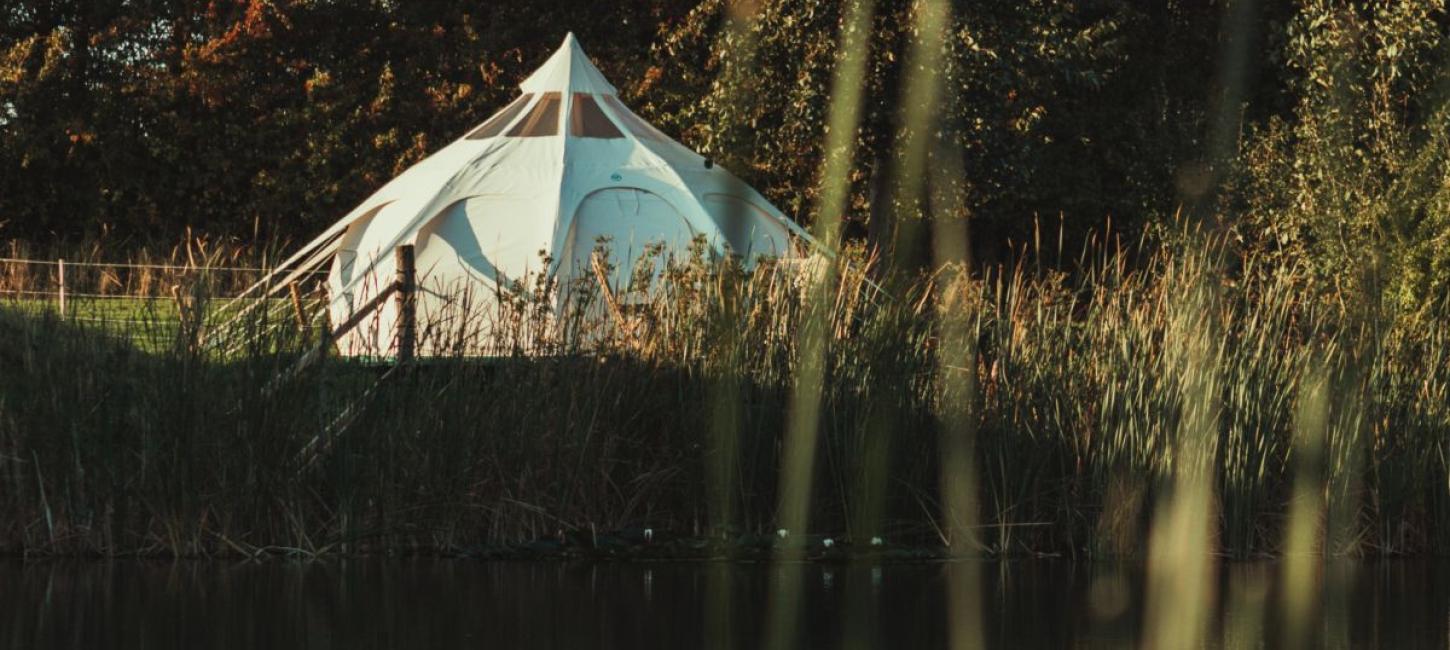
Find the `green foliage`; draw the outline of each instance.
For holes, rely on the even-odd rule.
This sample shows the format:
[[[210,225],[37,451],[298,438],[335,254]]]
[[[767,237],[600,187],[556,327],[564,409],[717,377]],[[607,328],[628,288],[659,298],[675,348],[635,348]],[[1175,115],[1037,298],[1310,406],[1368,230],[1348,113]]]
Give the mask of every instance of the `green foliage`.
[[[680,3],[660,0],[602,9],[586,2],[556,2],[544,7],[479,3],[279,2],[258,0],[243,2],[11,2],[0,13],[0,237],[38,240],[102,235],[174,242],[185,229],[254,242],[310,237],[397,173],[459,135],[514,96],[516,84],[559,44],[568,28],[576,30],[606,73],[619,80],[641,79],[655,25],[681,13]]]
[[[1109,216],[1131,227],[1174,208],[1176,169],[1193,156],[1202,131],[1219,12],[1213,6],[1175,12],[1090,3],[956,3],[940,79],[949,91],[934,119],[934,156],[962,155],[964,176],[952,179],[965,192],[979,251],[988,260],[1001,259],[1004,244],[1030,242],[1034,217],[1064,215],[1072,248]],[[731,2],[705,2],[657,46],[672,77],[693,86],[700,99],[657,113],[657,118],[758,186],[791,214],[808,215],[815,204],[823,134],[841,15],[838,1],[762,2],[754,14],[729,16]],[[898,159],[908,53],[913,39],[914,3],[879,3],[871,37],[869,65],[850,214],[858,235],[870,219],[895,210],[910,215],[922,213],[916,206],[883,206],[886,180]],[[952,163],[933,159],[931,168]]]
[[[1325,291],[1335,287],[1351,288],[1361,303],[1377,309],[1387,306],[1412,307],[1450,299],[1450,111],[1450,78],[1443,73],[1448,62],[1444,2],[1437,0],[1352,7],[1310,1],[1288,26],[1284,48],[1290,72],[1289,83],[1297,100],[1291,114],[1269,120],[1253,130],[1240,162],[1229,211],[1242,214],[1242,232],[1250,246],[1275,253],[1277,265],[1302,265],[1309,270],[1314,285]]]
[[[252,2],[10,3],[0,15],[0,237],[48,240],[103,236],[174,241],[186,227],[235,241],[286,241],[310,236],[394,175],[458,135],[515,95],[515,84],[573,28],[628,101],[668,131],[746,178],[804,224],[814,220],[832,79],[842,28],[842,3],[831,0],[750,3],[647,0],[602,8],[578,1],[531,7],[467,3]],[[928,126],[904,125],[906,80],[923,66],[910,62],[919,4],[876,2],[868,36],[863,110],[845,215],[848,235],[884,243],[898,217],[970,217],[974,257],[984,267],[1008,259],[1035,238],[1037,221],[1059,219],[1068,258],[1107,220],[1128,237],[1163,224],[1185,202],[1197,218],[1213,210],[1252,247],[1279,252],[1278,263],[1308,265],[1321,285],[1355,267],[1360,289],[1402,303],[1446,298],[1448,197],[1444,0],[1421,0],[1350,7],[1313,0],[1298,4],[1078,2],[952,3],[945,45],[933,65],[942,90]],[[916,169],[901,159],[909,128],[931,129],[926,170],[956,198],[944,206],[895,194],[888,186],[895,170]]]

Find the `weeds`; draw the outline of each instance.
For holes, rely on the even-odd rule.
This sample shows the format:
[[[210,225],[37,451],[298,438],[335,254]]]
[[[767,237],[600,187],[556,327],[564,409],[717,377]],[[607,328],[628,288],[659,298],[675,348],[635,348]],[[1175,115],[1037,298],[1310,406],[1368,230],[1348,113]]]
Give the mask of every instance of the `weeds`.
[[[940,472],[940,427],[973,426],[977,541],[992,553],[1141,554],[1149,534],[1144,510],[1185,468],[1183,453],[1201,459],[1219,550],[1239,556],[1280,552],[1294,483],[1316,475],[1329,501],[1331,552],[1354,554],[1443,552],[1448,537],[1446,433],[1450,428],[1450,337],[1444,305],[1381,314],[1372,328],[1344,296],[1306,292],[1292,269],[1229,276],[1217,271],[1222,248],[1164,249],[1136,270],[1099,262],[1072,277],[1017,268],[973,278],[960,274],[922,275],[890,297],[874,288],[875,267],[859,249],[842,257],[826,291],[814,291],[789,264],[768,262],[747,269],[734,260],[668,259],[628,307],[637,327],[619,327],[586,285],[556,287],[552,280],[524,279],[502,300],[476,301],[496,347],[491,358],[463,357],[455,328],[419,326],[433,357],[378,378],[384,368],[338,358],[308,369],[274,394],[262,390],[309,346],[285,310],[257,310],[253,326],[271,337],[233,352],[197,344],[205,327],[174,327],[176,345],[144,351],[90,322],[0,308],[0,539],[0,549],[11,553],[211,555],[286,548],[308,553],[398,551],[445,552],[641,526],[727,540],[775,531],[783,436],[801,357],[796,333],[810,312],[824,316],[817,469],[809,479],[811,528],[848,543],[878,536],[900,543],[935,545],[945,538]],[[1297,460],[1300,396],[1315,377],[1328,377],[1334,396],[1314,473]],[[942,417],[942,408],[966,399],[973,422]],[[1191,407],[1187,394],[1212,393],[1212,415]],[[179,308],[201,314],[207,296],[197,292]],[[951,389],[956,372],[973,377],[973,391]],[[1204,287],[1191,310],[1181,309],[1187,287]],[[938,353],[942,345],[975,347],[975,355]],[[732,395],[727,413],[716,398],[720,389]],[[959,357],[976,367],[938,367]],[[174,318],[152,309],[140,319]]]

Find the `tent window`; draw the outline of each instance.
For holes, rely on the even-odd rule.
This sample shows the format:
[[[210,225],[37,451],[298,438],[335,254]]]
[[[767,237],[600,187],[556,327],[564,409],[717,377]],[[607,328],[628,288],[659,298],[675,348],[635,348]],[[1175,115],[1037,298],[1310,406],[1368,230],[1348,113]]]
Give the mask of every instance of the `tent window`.
[[[591,95],[583,93],[574,93],[570,117],[570,134],[577,137],[615,139],[624,136],[602,111]]]
[[[642,119],[630,111],[614,95],[602,95],[603,99],[615,113],[617,117],[631,133],[637,137],[664,142],[669,142],[669,138]]]
[[[469,134],[466,138],[472,140],[486,139],[499,135],[504,129],[527,105],[532,95],[528,94],[523,94],[499,112],[495,114],[476,130]]]
[[[540,99],[529,113],[506,134],[510,137],[540,137],[557,135],[558,131],[559,110],[561,102],[561,95],[557,92],[550,92],[541,94]]]

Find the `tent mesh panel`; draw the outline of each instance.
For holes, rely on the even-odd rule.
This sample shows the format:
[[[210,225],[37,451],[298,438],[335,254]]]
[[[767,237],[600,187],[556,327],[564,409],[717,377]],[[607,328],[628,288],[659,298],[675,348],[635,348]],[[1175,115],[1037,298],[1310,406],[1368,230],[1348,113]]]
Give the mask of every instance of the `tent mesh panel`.
[[[632,134],[639,138],[665,142],[669,141],[668,137],[647,122],[635,115],[614,96],[604,94],[603,99],[614,112],[616,116]]]
[[[536,137],[553,136],[558,134],[559,111],[561,102],[561,94],[556,92],[543,93],[528,115],[517,124],[506,134],[510,137]]]
[[[623,134],[619,130],[609,119],[600,108],[591,95],[584,93],[574,93],[572,106],[570,114],[570,134],[577,137],[613,139],[623,138]]]
[[[486,139],[499,135],[515,116],[525,108],[531,98],[531,94],[523,94],[490,118],[476,130],[466,136],[467,139],[473,140]]]

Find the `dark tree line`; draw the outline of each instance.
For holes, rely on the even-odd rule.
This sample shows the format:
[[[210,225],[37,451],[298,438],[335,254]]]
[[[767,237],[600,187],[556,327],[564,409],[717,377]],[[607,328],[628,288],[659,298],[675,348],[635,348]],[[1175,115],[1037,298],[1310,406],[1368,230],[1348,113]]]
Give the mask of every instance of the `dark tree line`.
[[[108,235],[135,242],[173,240],[188,228],[245,241],[295,240],[321,229],[393,175],[460,134],[509,100],[517,84],[572,30],[629,103],[667,132],[723,162],[804,223],[812,222],[843,9],[843,0],[735,3],[726,0],[526,3],[237,0],[10,1],[0,11],[0,239],[65,240]],[[960,162],[961,215],[934,214],[930,205],[884,207],[882,184],[899,160],[903,95],[920,2],[878,0],[872,20],[862,118],[846,223],[848,234],[880,242],[905,218],[966,218],[981,261],[999,260],[1042,230],[1064,233],[1070,254],[1108,223],[1129,237],[1167,223],[1182,209],[1240,233],[1247,244],[1324,257],[1334,224],[1362,217],[1366,206],[1394,199],[1409,212],[1355,225],[1365,242],[1433,240],[1447,230],[1443,114],[1444,0],[1355,4],[1237,0],[1094,0],[952,3],[941,64],[945,99],[935,112],[931,166]],[[1422,250],[1425,281],[1433,284],[1444,257]],[[1328,176],[1350,184],[1314,201]]]
[[[540,6],[473,2],[237,2],[233,1],[35,2],[24,0],[0,7],[0,237],[73,238],[107,233],[147,240],[174,240],[189,226],[212,234],[264,239],[303,237],[331,222],[383,182],[452,139],[512,98],[516,84],[559,44],[566,29],[576,29],[605,72],[623,83],[642,78],[652,59],[650,42],[689,7],[661,0],[607,8],[586,2],[551,2]]]

